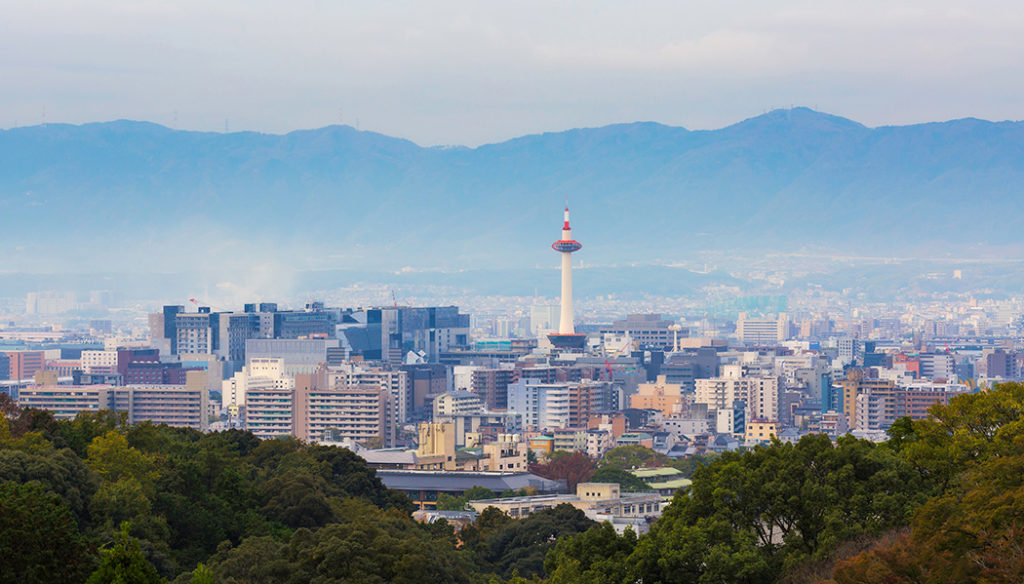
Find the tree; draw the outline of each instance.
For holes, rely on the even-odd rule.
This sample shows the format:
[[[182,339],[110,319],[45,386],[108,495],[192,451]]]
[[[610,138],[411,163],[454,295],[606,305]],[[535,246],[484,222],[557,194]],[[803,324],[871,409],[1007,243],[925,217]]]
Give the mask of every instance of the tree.
[[[296,476],[274,478],[264,484],[263,490],[266,502],[261,511],[269,518],[292,528],[307,527],[311,528],[324,526],[336,518],[327,497],[323,492],[322,481],[308,475],[301,474]]]
[[[67,445],[80,456],[85,456],[87,448],[95,438],[116,430],[123,430],[128,427],[127,412],[115,412],[108,410],[103,410],[96,412],[79,412],[73,420],[59,422],[56,427],[56,433],[62,436]]]
[[[101,551],[102,555],[99,567],[89,577],[85,584],[160,584],[164,581],[155,568],[145,557],[140,549],[138,540],[131,537],[128,532],[129,526],[125,522],[116,536],[112,547]]]
[[[214,575],[217,582],[234,582],[252,584],[276,584],[280,582],[297,581],[303,581],[296,577],[296,565],[286,557],[287,546],[271,537],[261,536],[245,538],[236,548],[227,541],[223,542],[215,554],[209,559],[207,566]],[[297,538],[304,530],[299,530],[294,533]]]
[[[456,497],[443,493],[438,494],[436,506],[437,510],[464,510],[469,501],[491,499],[497,498],[497,495],[491,490],[487,488],[478,486],[473,486],[468,489],[460,496]]]
[[[383,511],[359,500],[350,500],[340,506],[338,521],[317,530],[297,529],[286,545],[267,538],[247,538],[236,548],[224,545],[210,561],[210,568],[220,581],[257,584],[283,582],[316,582],[320,584],[364,583],[371,584],[417,584],[421,582],[467,584],[471,581],[470,567],[463,554],[455,549],[448,537],[434,538],[429,530],[397,510]]]
[[[129,477],[117,481],[104,483],[96,492],[89,505],[90,514],[97,523],[107,522],[111,527],[149,513],[151,509],[151,503],[140,483],[133,478]]]
[[[628,528],[622,537],[618,536],[611,524],[606,522],[574,536],[560,539],[555,546],[547,555],[544,564],[549,584],[619,584],[626,581],[628,574],[628,559],[635,548],[637,539],[633,531]]]
[[[633,492],[645,491],[650,490],[646,483],[632,474],[619,468],[610,466],[605,466],[597,469],[589,479],[590,482],[611,483],[615,483],[619,484],[622,491]]]
[[[834,571],[834,580],[841,584],[871,580],[898,583],[951,581],[1024,582],[1024,464],[1024,384],[998,384],[988,392],[957,397],[949,405],[933,408],[929,420],[903,424],[890,434],[901,453],[909,458],[925,476],[938,480],[945,488],[918,510],[913,519],[910,530],[895,537],[881,539],[872,549],[839,563]]]
[[[0,482],[0,556],[3,560],[3,568],[0,572],[0,584],[19,583],[81,582],[92,567],[93,559],[66,503],[59,496],[47,491],[37,483],[20,484],[11,482]]]
[[[81,527],[86,527],[90,522],[87,510],[88,503],[96,489],[96,478],[77,455],[69,449],[56,450],[31,448],[26,451],[12,447],[0,449],[0,481],[11,481],[17,483],[36,482],[48,491],[60,496],[67,504]],[[16,442],[23,442],[27,436],[39,436],[30,433],[17,441],[11,441],[10,447]]]
[[[199,563],[195,569],[191,574],[190,584],[215,584],[215,581],[213,573],[209,568],[202,563]]]
[[[682,478],[691,478],[696,471],[698,469],[709,464],[718,456],[714,454],[705,454],[703,455],[694,455],[672,461],[670,465],[674,468],[680,470],[682,474]]]
[[[787,568],[827,556],[840,543],[863,534],[877,535],[906,524],[914,510],[927,499],[922,478],[890,448],[844,436],[834,446],[827,436],[806,436],[794,445],[777,442],[742,453],[726,453],[707,466],[697,470],[689,495],[678,494],[646,538],[641,539],[630,561],[633,571],[629,577],[668,583],[698,581],[761,582],[774,581]]]
[[[462,548],[470,551],[480,558],[486,557],[487,552],[487,541],[493,534],[501,529],[513,520],[507,515],[495,507],[489,506],[482,511],[474,523],[460,530],[457,535]]]
[[[86,462],[104,481],[113,482],[124,479],[133,479],[140,485],[147,494],[152,492],[153,487],[158,475],[154,461],[148,456],[134,447],[130,446],[125,436],[115,431],[110,431],[103,435],[95,437],[87,448],[87,457]]]
[[[562,451],[555,451],[547,463],[529,465],[530,472],[551,480],[565,480],[569,490],[574,491],[578,483],[587,481],[594,470],[594,461],[585,454],[580,452],[569,453]]]
[[[1013,455],[1020,451],[1020,438],[1024,435],[1024,383],[1001,383],[995,385],[988,391],[958,396],[947,405],[933,407],[927,420],[914,421],[909,429],[904,422],[892,434],[896,439],[894,443],[909,461],[932,483],[941,490],[949,486],[956,477],[970,466],[994,456]]]
[[[18,405],[16,400],[7,393],[5,392],[0,394],[0,418],[7,419],[17,418],[21,414],[22,408]]]
[[[583,512],[568,504],[563,503],[554,508],[532,513],[525,518],[517,521],[510,521],[490,534],[486,542],[487,547],[483,559],[505,578],[509,578],[516,574],[525,577],[541,576],[544,572],[544,557],[559,539],[582,532],[599,524],[587,518]]]
[[[649,467],[669,466],[673,461],[668,457],[643,446],[637,445],[628,445],[614,448],[607,452],[597,463],[598,467],[611,466],[626,470]]]

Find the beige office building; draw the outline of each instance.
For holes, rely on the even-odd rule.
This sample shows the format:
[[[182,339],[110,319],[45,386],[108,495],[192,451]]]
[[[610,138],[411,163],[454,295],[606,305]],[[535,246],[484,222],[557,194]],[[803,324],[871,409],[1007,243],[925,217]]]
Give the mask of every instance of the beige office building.
[[[637,393],[629,397],[630,407],[636,409],[655,409],[661,411],[664,417],[668,418],[673,417],[681,406],[683,393],[681,385],[668,383],[665,375],[659,375],[654,383],[643,383],[638,385]]]

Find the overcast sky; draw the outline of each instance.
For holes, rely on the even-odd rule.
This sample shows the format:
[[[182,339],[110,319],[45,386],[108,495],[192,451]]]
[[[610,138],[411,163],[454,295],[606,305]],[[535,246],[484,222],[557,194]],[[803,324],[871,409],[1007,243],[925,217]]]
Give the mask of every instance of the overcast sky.
[[[0,128],[55,122],[78,123],[122,118],[147,120],[183,129],[280,132],[341,122],[423,143],[478,145],[530,133],[647,119],[694,129],[721,127],[774,108],[805,105],[872,125],[901,124],[974,116],[993,120],[1024,119],[1024,2],[953,2],[717,0],[711,1],[556,2],[548,1],[463,2],[299,0],[3,0],[0,12]]]

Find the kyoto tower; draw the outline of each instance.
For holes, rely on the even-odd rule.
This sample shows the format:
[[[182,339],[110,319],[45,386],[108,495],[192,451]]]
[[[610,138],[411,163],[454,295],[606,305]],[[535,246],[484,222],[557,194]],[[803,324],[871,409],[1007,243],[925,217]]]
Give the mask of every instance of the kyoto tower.
[[[561,239],[552,244],[552,248],[562,254],[561,279],[561,303],[560,320],[558,332],[549,334],[548,337],[553,346],[559,349],[583,349],[587,335],[575,333],[573,319],[572,278],[572,269],[571,254],[581,249],[583,245],[572,239],[569,217],[569,208],[565,207]]]

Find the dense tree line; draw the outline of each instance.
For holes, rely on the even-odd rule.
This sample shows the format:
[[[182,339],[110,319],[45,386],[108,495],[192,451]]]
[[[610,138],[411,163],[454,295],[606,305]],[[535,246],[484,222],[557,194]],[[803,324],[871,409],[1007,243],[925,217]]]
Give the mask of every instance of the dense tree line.
[[[618,536],[606,526],[560,541],[547,558],[546,573],[551,583],[799,583],[824,582],[839,584],[873,583],[1022,582],[1024,573],[1024,384],[1004,383],[984,392],[957,397],[947,406],[934,407],[927,421],[900,420],[890,429],[890,440],[878,445],[846,436],[834,443],[824,436],[806,436],[795,444],[776,443],[739,453],[727,453],[695,472],[690,493],[679,493],[647,536]]]
[[[608,524],[598,525],[568,504],[515,521],[492,508],[457,534],[443,521],[427,525],[412,520],[410,499],[386,488],[361,459],[348,450],[307,444],[291,439],[260,440],[241,430],[207,434],[149,424],[128,425],[123,416],[107,412],[85,413],[70,421],[57,421],[47,412],[17,409],[0,401],[0,555],[4,560],[0,582],[173,582],[177,584],[246,583],[439,582],[491,584],[545,581],[555,584],[712,583],[1021,582],[1024,570],[1024,384],[1001,384],[986,392],[959,397],[924,421],[901,420],[891,428],[889,442],[876,444],[846,436],[834,442],[823,436],[808,436],[793,444],[776,443],[688,464],[694,475],[691,490],[678,494],[648,535],[618,534]],[[639,489],[625,469],[664,462],[643,450],[628,448],[590,465],[575,455],[557,455],[540,470],[576,481],[598,478]]]
[[[573,507],[558,508],[515,522],[492,509],[457,537],[446,522],[424,525],[411,519],[412,503],[403,493],[387,489],[363,460],[347,449],[306,444],[294,439],[259,440],[246,431],[207,433],[150,424],[128,425],[124,416],[110,412],[82,413],[73,420],[59,421],[47,412],[17,409],[5,401],[0,419],[0,583],[106,582],[246,583],[423,582],[486,583],[543,576],[544,557],[557,540],[597,525]]]

